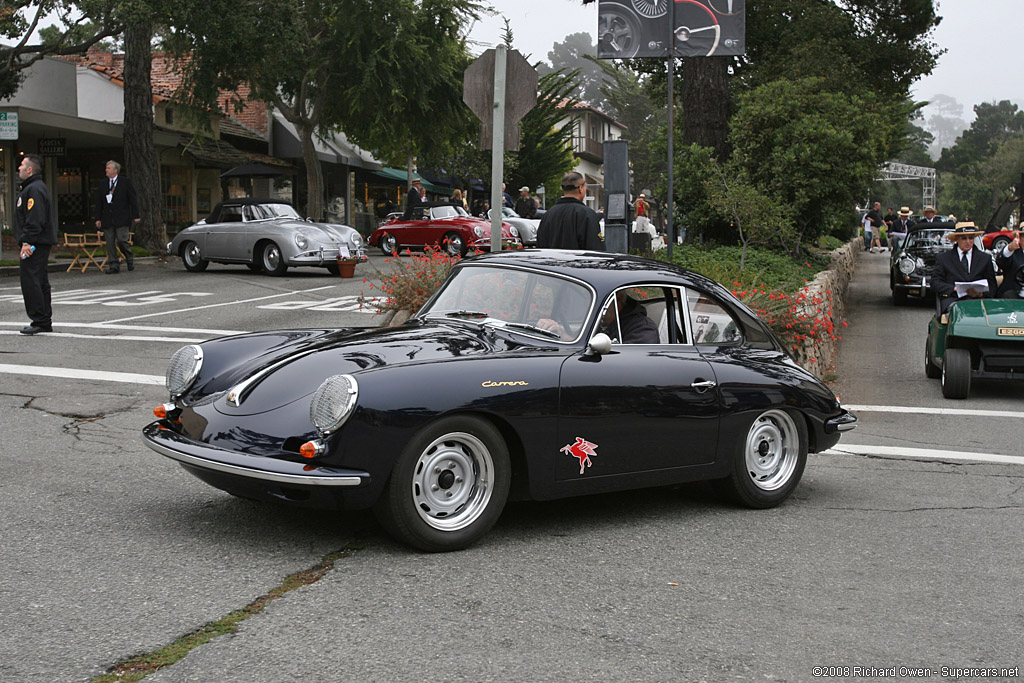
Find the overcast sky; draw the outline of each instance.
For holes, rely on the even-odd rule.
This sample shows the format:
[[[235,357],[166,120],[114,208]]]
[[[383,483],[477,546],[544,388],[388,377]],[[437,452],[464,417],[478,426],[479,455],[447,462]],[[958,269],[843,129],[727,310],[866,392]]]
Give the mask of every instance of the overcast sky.
[[[913,91],[915,99],[926,100],[937,93],[955,97],[964,107],[964,120],[973,120],[973,106],[981,102],[1009,99],[1024,107],[1024,61],[1021,57],[1021,43],[1024,38],[1024,0],[938,0],[938,12],[944,18],[934,35],[937,43],[948,50],[941,57],[933,75],[919,81]],[[491,0],[500,15],[475,24],[470,38],[480,43],[473,48],[477,53],[500,42],[503,28],[502,15],[510,20],[516,48],[532,61],[545,60],[554,42],[561,42],[566,35],[578,32],[597,33],[597,3],[583,6],[580,0]]]

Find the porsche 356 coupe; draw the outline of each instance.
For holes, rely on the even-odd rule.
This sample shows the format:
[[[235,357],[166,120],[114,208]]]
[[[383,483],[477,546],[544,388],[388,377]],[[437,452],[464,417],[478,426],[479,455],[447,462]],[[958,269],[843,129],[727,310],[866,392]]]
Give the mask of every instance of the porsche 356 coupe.
[[[180,348],[171,358],[166,375],[170,400],[156,409],[157,419],[142,430],[145,443],[205,482],[237,496],[325,509],[372,509],[387,532],[416,548],[431,551],[459,550],[479,539],[496,523],[508,498],[541,500],[710,479],[729,499],[751,508],[768,508],[786,501],[800,481],[809,453],[831,448],[858,421],[823,383],[795,363],[769,328],[727,290],[706,277],[660,262],[619,254],[530,249],[482,255],[459,262],[443,285],[413,318],[394,328],[285,330],[226,337]]]

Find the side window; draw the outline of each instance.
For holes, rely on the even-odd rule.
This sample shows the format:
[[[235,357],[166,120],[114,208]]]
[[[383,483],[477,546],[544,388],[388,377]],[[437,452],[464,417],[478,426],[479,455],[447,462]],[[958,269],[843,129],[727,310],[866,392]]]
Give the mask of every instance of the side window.
[[[238,205],[234,205],[232,206],[224,206],[221,211],[220,222],[242,222],[242,207]]]
[[[611,296],[602,308],[598,331],[608,334],[614,344],[687,344],[688,340],[682,315],[682,292],[678,287],[634,286],[621,289]]]
[[[692,328],[693,339],[695,344],[722,344],[737,343],[742,340],[740,329],[735,320],[722,305],[702,292],[690,288],[687,292],[687,300]]]

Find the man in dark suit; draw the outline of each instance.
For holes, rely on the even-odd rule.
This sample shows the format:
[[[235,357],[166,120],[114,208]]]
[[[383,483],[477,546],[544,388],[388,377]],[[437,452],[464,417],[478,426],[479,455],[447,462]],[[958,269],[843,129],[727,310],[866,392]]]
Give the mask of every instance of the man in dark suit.
[[[109,274],[120,273],[120,263],[119,250],[124,254],[128,271],[134,270],[134,259],[129,241],[131,226],[141,220],[138,199],[130,178],[119,176],[120,164],[113,160],[107,162],[105,169],[106,178],[97,197],[96,210],[96,226],[103,230],[108,257],[105,272]]]
[[[418,178],[412,180],[412,185],[409,190],[406,197],[406,204],[402,219],[405,221],[412,219],[415,208],[425,203],[421,197],[422,181]]]
[[[1024,299],[1024,287],[1016,281],[1016,277],[1019,273],[1024,272],[1024,238],[1024,232],[1019,230],[1014,233],[1014,239],[996,255],[997,262],[1003,274],[1003,280],[997,293],[998,298],[1017,299]],[[1024,229],[1024,221],[1019,227]]]
[[[954,302],[965,300],[993,296],[997,288],[994,268],[991,256],[986,252],[974,246],[974,239],[984,233],[972,222],[956,223],[956,228],[945,237],[957,246],[939,255],[936,260],[933,272],[933,287],[939,300],[940,312],[945,313]],[[983,289],[961,285],[961,293],[956,292],[956,283],[972,283],[981,280],[986,281],[987,289]]]

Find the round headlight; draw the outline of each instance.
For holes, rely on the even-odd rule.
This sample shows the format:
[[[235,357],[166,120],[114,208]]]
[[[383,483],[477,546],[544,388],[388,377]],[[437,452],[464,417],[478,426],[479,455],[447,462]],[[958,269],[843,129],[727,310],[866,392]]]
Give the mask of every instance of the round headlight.
[[[194,345],[190,345],[181,348],[173,354],[168,365],[165,378],[165,384],[171,396],[175,398],[182,395],[190,387],[197,377],[202,366],[203,354],[201,347]]]
[[[512,237],[519,237],[519,232],[516,226],[512,225],[514,226],[511,226],[509,231]]]
[[[296,245],[299,249],[304,250],[308,247],[308,239],[304,234],[300,233],[296,233],[294,237],[294,241]]]
[[[354,247],[359,248],[362,244],[362,236],[357,232],[353,231],[350,235],[349,241]]]
[[[327,378],[313,394],[310,406],[310,419],[320,433],[325,435],[334,431],[343,424],[353,411],[358,397],[358,386],[355,378],[350,375],[336,375]]]
[[[478,237],[482,237],[483,235],[483,231],[481,227],[479,226],[474,226],[473,230],[476,236]]]
[[[900,260],[898,265],[899,269],[903,274],[908,275],[914,271],[916,266],[914,261],[909,258],[905,258]]]

